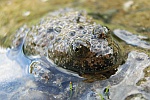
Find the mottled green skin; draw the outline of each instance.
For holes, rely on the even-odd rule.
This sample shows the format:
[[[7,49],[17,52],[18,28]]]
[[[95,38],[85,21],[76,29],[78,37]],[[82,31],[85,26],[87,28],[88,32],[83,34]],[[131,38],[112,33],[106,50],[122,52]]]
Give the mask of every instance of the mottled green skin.
[[[75,11],[71,9],[65,9],[54,12],[51,13],[37,25],[32,27],[27,33],[26,39],[24,45],[24,51],[26,55],[30,56],[37,55],[43,56],[47,56],[50,58],[49,59],[53,60],[55,64],[66,69],[68,69],[79,73],[80,74],[96,73],[100,73],[108,71],[112,69],[122,63],[122,60],[121,51],[117,43],[113,40],[111,36],[111,32],[107,28],[92,22],[91,18],[87,16],[86,12],[82,11]],[[26,30],[18,31],[16,38],[14,41],[14,45],[16,43],[17,39],[21,37],[25,37],[25,35],[20,35],[25,33]]]

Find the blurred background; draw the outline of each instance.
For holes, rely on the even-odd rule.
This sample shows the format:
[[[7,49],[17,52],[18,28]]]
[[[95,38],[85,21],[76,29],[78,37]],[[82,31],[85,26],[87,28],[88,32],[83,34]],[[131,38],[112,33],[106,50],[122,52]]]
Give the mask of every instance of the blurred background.
[[[136,34],[141,34],[150,37],[150,4],[149,0],[0,0],[0,46],[4,47],[8,47],[11,46],[12,38],[13,40],[14,35],[18,28],[25,24],[27,24],[29,27],[38,23],[40,19],[48,14],[48,12],[49,12],[63,8],[69,7],[70,8],[75,8],[81,10],[86,10],[89,16],[93,17],[94,20],[99,24],[108,26],[111,30],[118,28],[127,30],[132,32]]]

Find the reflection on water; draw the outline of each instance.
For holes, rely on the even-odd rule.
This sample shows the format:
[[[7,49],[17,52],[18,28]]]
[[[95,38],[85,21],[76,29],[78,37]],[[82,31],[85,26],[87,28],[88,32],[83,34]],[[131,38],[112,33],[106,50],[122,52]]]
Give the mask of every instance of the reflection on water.
[[[131,94],[140,94],[140,97],[137,96],[136,98],[148,98],[150,97],[149,93],[150,91],[143,90],[148,87],[149,80],[148,80],[143,84],[139,86],[135,85],[144,75],[143,70],[148,66],[150,66],[150,59],[147,55],[143,53],[139,53],[135,51],[130,52],[127,59],[126,63],[119,67],[118,72],[114,75],[109,78],[109,79],[101,81],[97,81],[92,83],[87,83],[83,82],[83,78],[82,78],[77,75],[67,71],[61,69],[55,65],[45,57],[33,57],[29,58],[24,55],[22,51],[23,41],[24,41],[22,38],[21,44],[15,48],[5,50],[5,49],[1,50],[0,57],[1,55],[0,62],[0,71],[1,75],[0,80],[0,99],[11,100],[36,100],[51,100],[88,100],[100,100],[100,98],[104,98],[107,100],[110,98],[113,100],[116,100],[116,98],[120,100],[124,100],[125,98],[129,98]],[[108,93],[104,93],[109,85],[108,91],[109,89]]]

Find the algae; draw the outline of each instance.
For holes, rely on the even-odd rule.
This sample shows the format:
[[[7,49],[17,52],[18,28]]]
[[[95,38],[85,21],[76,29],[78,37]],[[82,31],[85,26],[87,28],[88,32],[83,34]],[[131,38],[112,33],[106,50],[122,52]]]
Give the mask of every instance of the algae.
[[[144,35],[150,38],[150,30],[149,32],[150,25],[149,23],[150,17],[149,13],[150,9],[150,5],[149,0],[139,0],[133,1],[132,5],[125,9],[124,4],[129,1],[117,0],[111,2],[108,0],[82,0],[78,1],[74,0],[62,0],[64,1],[56,0],[23,0],[25,1],[19,0],[1,0],[0,3],[0,45],[6,47],[10,46],[13,38],[13,36],[18,28],[23,25],[26,24],[30,26],[36,23],[44,16],[49,12],[50,12],[57,9],[68,7],[76,8],[85,10],[90,14],[98,14],[100,18],[96,19],[96,22],[107,26],[112,30],[118,28],[127,30],[136,33]],[[30,13],[25,16],[24,14],[28,12],[28,13]]]

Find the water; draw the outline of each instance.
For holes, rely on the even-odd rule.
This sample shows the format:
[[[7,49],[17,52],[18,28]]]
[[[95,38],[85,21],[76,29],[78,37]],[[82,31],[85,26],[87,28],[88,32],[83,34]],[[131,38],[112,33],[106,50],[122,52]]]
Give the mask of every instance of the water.
[[[29,58],[25,56],[22,50],[23,43],[25,42],[23,38],[19,46],[15,48],[6,49],[4,48],[0,48],[0,71],[1,75],[0,80],[0,100],[7,100],[101,100],[101,98],[105,98],[105,100],[109,100],[110,97],[113,100],[124,100],[128,98],[132,98],[133,95],[137,95],[133,97],[137,99],[144,98],[143,100],[148,100],[150,97],[150,89],[149,85],[150,81],[149,77],[144,77],[145,73],[142,71],[148,66],[150,66],[150,58],[145,53],[141,53],[136,51],[131,51],[128,55],[128,57],[125,63],[119,67],[117,73],[106,80],[97,81],[92,83],[88,83],[84,82],[84,78],[80,77],[75,73],[62,69],[58,67],[51,61],[45,57],[31,57]],[[142,83],[144,84],[137,85],[138,81],[143,78],[147,79]],[[107,93],[105,93],[106,91],[107,89]]]

